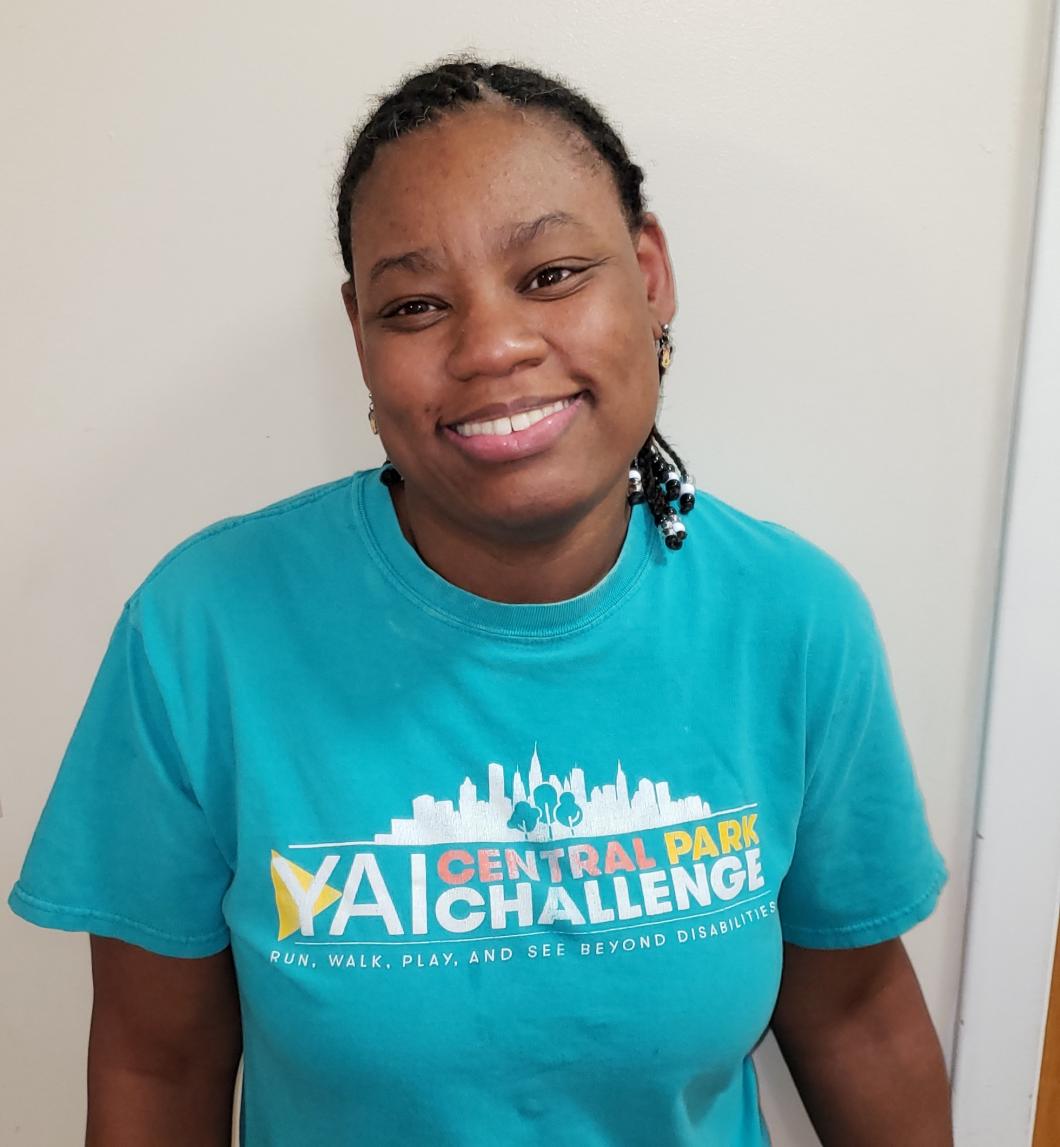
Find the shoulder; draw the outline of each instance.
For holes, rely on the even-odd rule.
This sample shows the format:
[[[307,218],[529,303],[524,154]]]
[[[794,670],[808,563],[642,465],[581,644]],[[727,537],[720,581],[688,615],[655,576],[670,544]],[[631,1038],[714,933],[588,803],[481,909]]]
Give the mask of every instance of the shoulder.
[[[732,590],[748,597],[768,599],[778,609],[805,615],[807,622],[844,611],[861,612],[867,607],[864,593],[852,573],[830,552],[786,526],[754,516],[709,493],[697,491],[695,537],[689,547],[700,551],[703,578],[721,578]]]
[[[220,519],[191,534],[163,555],[131,594],[125,606],[133,616],[213,604],[230,604],[284,587],[295,591],[299,582],[349,551],[356,535],[351,505],[356,484],[366,472],[359,472],[312,487],[250,511]]]
[[[762,656],[786,667],[784,672],[804,682],[809,706],[827,708],[843,683],[876,681],[886,662],[881,635],[872,606],[858,581],[840,560],[820,546],[783,525],[752,516],[710,495],[698,496],[694,514],[703,512],[696,529],[697,560],[696,591],[728,619],[733,641],[751,641]]]

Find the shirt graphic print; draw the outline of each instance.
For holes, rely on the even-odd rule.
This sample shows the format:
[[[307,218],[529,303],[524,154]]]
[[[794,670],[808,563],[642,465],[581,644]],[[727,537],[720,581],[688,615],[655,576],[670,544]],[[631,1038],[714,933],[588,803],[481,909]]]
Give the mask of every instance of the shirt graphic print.
[[[465,777],[454,800],[422,794],[413,799],[411,817],[393,819],[387,829],[364,841],[293,842],[271,852],[271,873],[277,913],[277,946],[270,954],[271,961],[317,968],[314,950],[323,950],[329,967],[391,969],[511,960],[526,953],[510,941],[552,942],[557,956],[603,954],[711,938],[775,914],[777,901],[763,870],[756,803],[716,811],[698,794],[671,795],[669,782],[642,778],[633,790],[619,761],[612,781],[588,788],[584,770],[575,766],[565,776],[544,776],[536,748],[524,777],[518,769],[509,779],[502,764],[490,763],[482,796],[472,777]]]

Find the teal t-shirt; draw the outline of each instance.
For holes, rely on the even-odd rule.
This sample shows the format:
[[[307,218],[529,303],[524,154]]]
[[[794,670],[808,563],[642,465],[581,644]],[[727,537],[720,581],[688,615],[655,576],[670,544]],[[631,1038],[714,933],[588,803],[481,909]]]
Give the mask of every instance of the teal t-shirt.
[[[644,507],[635,508],[617,564],[590,592],[556,604],[508,605],[477,598],[434,575],[403,537],[377,471],[365,471],[203,530],[169,553],[125,604],[35,835],[10,907],[35,924],[112,936],[167,956],[202,957],[232,945],[240,992],[245,1053],[242,1141],[248,1145],[565,1145],[766,1145],[751,1052],[767,1028],[779,986],[783,940],[818,949],[869,945],[899,935],[931,912],[946,875],[927,828],[873,615],[855,582],[835,561],[795,535],[700,494],[683,551],[667,552]]]

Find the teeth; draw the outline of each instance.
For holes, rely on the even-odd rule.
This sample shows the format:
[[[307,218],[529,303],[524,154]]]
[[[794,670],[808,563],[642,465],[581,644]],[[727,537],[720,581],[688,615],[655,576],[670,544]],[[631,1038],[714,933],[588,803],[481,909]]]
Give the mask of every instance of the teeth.
[[[471,437],[485,435],[509,435],[515,432],[526,430],[541,420],[566,408],[574,402],[575,398],[567,398],[532,410],[520,412],[511,416],[483,422],[468,422],[457,424],[454,428],[461,437]]]

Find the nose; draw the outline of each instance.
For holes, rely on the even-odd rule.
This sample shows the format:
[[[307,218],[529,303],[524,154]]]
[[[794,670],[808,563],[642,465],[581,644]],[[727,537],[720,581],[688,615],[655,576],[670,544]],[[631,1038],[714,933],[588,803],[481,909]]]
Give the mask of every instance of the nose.
[[[522,298],[481,300],[467,308],[456,326],[456,334],[448,358],[448,366],[452,375],[463,382],[482,377],[505,377],[523,367],[541,364],[547,352],[547,342],[528,312],[534,307]]]

